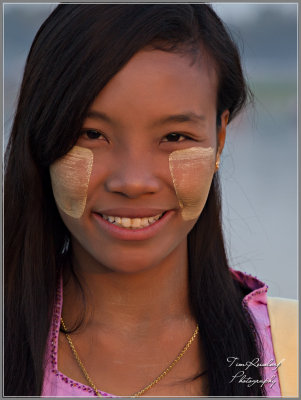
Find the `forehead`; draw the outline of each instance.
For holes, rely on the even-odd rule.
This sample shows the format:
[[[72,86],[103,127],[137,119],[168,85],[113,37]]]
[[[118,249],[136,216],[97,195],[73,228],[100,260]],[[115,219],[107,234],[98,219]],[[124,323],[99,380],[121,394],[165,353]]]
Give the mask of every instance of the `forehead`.
[[[197,113],[201,110],[205,112],[216,108],[217,78],[214,62],[205,54],[200,55],[193,62],[190,54],[180,54],[157,50],[144,49],[135,54],[130,60],[108,83],[100,93],[90,108],[106,108],[107,112],[117,111],[122,109],[127,110],[128,115],[145,111],[156,114],[159,110],[167,112],[182,111],[186,109]]]

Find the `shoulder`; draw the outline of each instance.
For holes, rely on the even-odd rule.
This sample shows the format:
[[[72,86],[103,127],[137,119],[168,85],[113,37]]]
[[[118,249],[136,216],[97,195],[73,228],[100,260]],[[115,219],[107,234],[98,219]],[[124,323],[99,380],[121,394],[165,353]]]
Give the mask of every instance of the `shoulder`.
[[[255,328],[260,338],[263,348],[263,360],[268,364],[270,360],[275,360],[279,366],[277,369],[282,397],[293,397],[298,395],[298,300],[267,296],[268,286],[256,277],[240,271],[229,269],[234,279],[244,286],[246,293],[242,301],[244,305],[252,315]],[[272,368],[266,367],[265,370],[269,370]]]

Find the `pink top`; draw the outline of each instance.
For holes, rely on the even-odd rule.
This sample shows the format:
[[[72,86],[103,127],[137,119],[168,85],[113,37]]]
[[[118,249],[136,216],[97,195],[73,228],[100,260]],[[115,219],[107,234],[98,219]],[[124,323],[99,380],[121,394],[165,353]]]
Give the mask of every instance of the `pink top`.
[[[255,326],[260,336],[264,349],[263,363],[269,365],[263,368],[264,372],[264,379],[268,380],[265,384],[266,393],[268,397],[281,396],[278,374],[278,370],[271,366],[275,361],[271,333],[270,322],[267,307],[267,286],[255,277],[242,272],[231,269],[232,274],[242,283],[252,291],[244,297],[243,304],[252,312],[255,322]],[[69,378],[58,370],[57,358],[58,340],[63,297],[62,292],[62,279],[57,290],[57,300],[54,312],[52,326],[49,337],[46,355],[46,366],[42,392],[42,396],[59,397],[67,396],[70,397],[83,397],[96,396],[94,390],[90,387]],[[237,372],[244,371],[245,378],[239,376],[234,379],[247,379],[248,375],[248,369],[237,366]],[[102,396],[113,397],[119,397],[108,393],[98,390]],[[234,360],[233,354],[233,366],[241,360]],[[257,362],[254,359],[249,361]],[[244,385],[249,383],[240,383]]]

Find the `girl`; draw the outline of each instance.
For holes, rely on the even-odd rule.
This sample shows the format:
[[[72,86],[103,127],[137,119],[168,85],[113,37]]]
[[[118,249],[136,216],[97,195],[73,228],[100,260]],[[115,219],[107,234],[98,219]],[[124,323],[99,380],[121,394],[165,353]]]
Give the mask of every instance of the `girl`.
[[[249,395],[280,395],[277,369],[262,368],[261,364],[275,358],[269,324],[266,295],[267,287],[259,280],[229,268],[223,241],[218,170],[226,134],[226,126],[245,105],[249,93],[244,78],[237,49],[220,20],[209,5],[155,5],[60,4],[41,27],[30,50],[25,70],[16,114],[7,152],[5,179],[5,395],[81,396],[148,395],[152,396]]]

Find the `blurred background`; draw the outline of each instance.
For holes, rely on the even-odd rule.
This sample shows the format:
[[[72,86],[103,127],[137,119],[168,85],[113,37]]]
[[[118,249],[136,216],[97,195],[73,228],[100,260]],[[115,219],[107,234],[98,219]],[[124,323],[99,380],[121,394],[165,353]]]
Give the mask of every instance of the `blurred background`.
[[[232,267],[256,276],[269,285],[269,294],[275,296],[297,298],[298,256],[297,233],[298,222],[297,205],[297,13],[297,3],[214,3],[213,7],[228,27],[233,38],[239,47],[248,81],[255,97],[255,103],[229,125],[220,170],[223,199],[223,222],[230,263]],[[10,131],[25,62],[32,41],[41,24],[57,5],[52,3],[36,4],[4,4],[4,143],[6,144]]]

